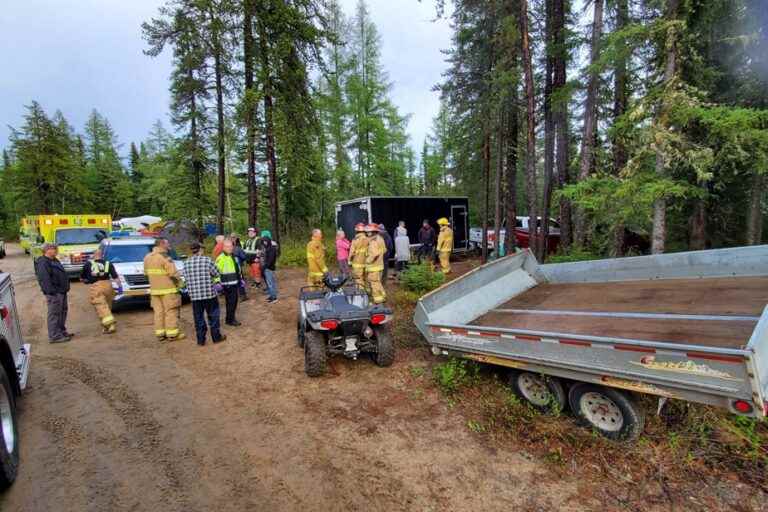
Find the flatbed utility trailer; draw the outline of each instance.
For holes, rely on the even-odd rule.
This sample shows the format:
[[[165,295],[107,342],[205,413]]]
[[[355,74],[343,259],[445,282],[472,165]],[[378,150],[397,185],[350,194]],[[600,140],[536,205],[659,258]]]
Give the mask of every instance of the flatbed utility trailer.
[[[719,406],[739,415],[765,418],[768,408],[768,246],[745,247],[559,264],[540,265],[528,250],[485,264],[419,299],[414,321],[436,354],[452,355],[512,368],[510,383],[519,395],[541,409],[568,404],[579,418],[610,438],[634,438],[642,432],[644,414],[632,397],[640,393]]]

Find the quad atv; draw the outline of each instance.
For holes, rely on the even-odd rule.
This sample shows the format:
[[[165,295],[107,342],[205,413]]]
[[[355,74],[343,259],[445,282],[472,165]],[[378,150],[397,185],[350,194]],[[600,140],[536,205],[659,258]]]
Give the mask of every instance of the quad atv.
[[[299,309],[297,327],[297,338],[299,346],[303,348],[305,353],[305,370],[308,376],[317,377],[325,373],[329,355],[342,355],[355,361],[361,353],[368,353],[376,364],[383,367],[390,366],[394,361],[395,349],[386,324],[392,317],[392,310],[381,305],[370,305],[366,292],[356,286],[344,286],[347,280],[346,276],[335,276],[327,275],[323,281],[324,287],[307,286],[302,288],[299,295]]]

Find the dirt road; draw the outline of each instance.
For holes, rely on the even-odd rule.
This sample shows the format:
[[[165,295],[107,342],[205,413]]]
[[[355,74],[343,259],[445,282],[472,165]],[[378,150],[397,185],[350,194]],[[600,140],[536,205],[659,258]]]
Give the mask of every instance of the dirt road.
[[[153,337],[150,309],[118,312],[118,334],[103,336],[82,284],[73,282],[68,328],[78,335],[68,344],[48,345],[44,322],[45,305],[31,270],[31,261],[14,245],[0,267],[13,274],[26,340],[32,343],[32,367],[29,386],[21,403],[22,466],[17,482],[0,500],[0,511],[99,511],[372,510],[578,510],[600,504],[580,497],[577,479],[552,479],[543,463],[508,449],[486,446],[466,428],[466,420],[448,406],[431,386],[421,387],[413,369],[426,363],[423,349],[401,350],[392,368],[379,368],[366,360],[351,362],[335,358],[329,376],[311,380],[303,373],[303,353],[295,343],[296,293],[304,278],[299,270],[278,271],[282,301],[270,307],[255,293],[238,311],[243,327],[226,329],[228,340],[220,345],[195,346],[189,305],[183,307],[183,323],[188,339],[160,345]]]

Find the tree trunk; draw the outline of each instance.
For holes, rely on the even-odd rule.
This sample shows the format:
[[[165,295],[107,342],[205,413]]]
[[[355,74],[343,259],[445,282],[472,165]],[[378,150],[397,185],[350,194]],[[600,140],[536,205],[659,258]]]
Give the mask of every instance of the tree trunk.
[[[521,45],[524,73],[526,104],[526,186],[529,222],[529,232],[530,248],[535,254],[537,245],[537,223],[536,170],[535,165],[536,161],[535,148],[535,102],[532,63],[528,29],[528,17],[527,6],[528,0],[521,0],[520,5],[520,19]]]
[[[706,248],[706,199],[696,199],[694,206],[694,210],[690,218],[689,224],[690,226],[689,249],[692,250],[702,250]]]
[[[495,235],[494,242],[494,247],[495,255],[498,259],[500,255],[501,227],[502,203],[502,183],[503,167],[504,139],[503,135],[504,125],[503,115],[500,115],[496,139],[497,143],[497,155],[494,197],[495,208],[494,213],[494,231]]]
[[[653,254],[660,254],[665,251],[666,229],[666,198],[660,197],[654,201],[653,208],[652,241],[651,250]],[[673,79],[676,71],[677,49],[677,40],[673,28],[666,37],[666,63],[664,73],[664,86],[668,85]],[[666,169],[665,157],[661,148],[656,148],[655,171],[660,176],[664,176]],[[665,129],[667,122],[667,108],[664,97],[662,97],[657,124],[660,129]],[[679,0],[668,0],[666,17],[669,21],[674,20],[677,16]]]
[[[565,47],[565,31],[566,5],[565,0],[553,0],[553,39],[555,50],[553,86],[558,102],[553,106],[556,137],[556,164],[558,188],[563,189],[569,182],[568,170],[569,166],[569,144],[568,103],[563,94],[566,83],[566,71],[568,51]],[[571,202],[565,198],[561,198],[559,203],[560,237],[560,250],[566,251],[570,248],[572,239],[572,225]]]
[[[582,142],[578,180],[585,180],[589,176],[593,169],[595,138],[595,134],[597,126],[597,101],[599,74],[595,71],[591,71],[587,87],[587,95],[584,110],[584,121],[582,135]],[[599,45],[603,27],[603,8],[604,0],[594,0],[594,14],[591,38],[590,65],[594,65],[598,60],[600,53]],[[575,223],[574,242],[581,247],[586,243],[586,219],[582,208],[576,210]]]
[[[193,92],[190,104],[190,142],[192,157],[192,169],[195,186],[195,198],[196,218],[198,227],[202,228],[204,223],[203,216],[203,181],[204,165],[200,157],[200,144],[197,125],[197,114],[196,97]],[[188,70],[188,79],[192,80],[192,71]]]
[[[515,226],[516,228],[517,204],[517,176],[518,154],[519,124],[519,114],[517,88],[512,88],[507,108],[505,128],[506,132],[506,221],[505,250],[506,254],[513,254],[517,244]]]
[[[482,258],[482,262],[486,263],[488,259],[488,227],[490,190],[490,135],[487,129],[483,139],[483,169],[484,191],[484,206],[482,228],[482,246],[481,250]]]
[[[256,105],[251,104],[253,97],[254,73],[253,69],[254,63],[253,14],[254,9],[253,0],[244,0],[244,31],[243,44],[244,78],[244,97],[246,101],[246,111],[245,115],[246,129],[246,148],[247,170],[248,200],[248,225],[256,228],[258,219],[258,191],[256,179],[256,158],[255,154],[256,138]]]
[[[628,99],[627,62],[626,56],[622,52],[626,51],[626,45],[622,45],[617,58],[614,75],[614,107],[613,111],[614,123],[626,112]],[[627,152],[623,139],[615,133],[612,140],[613,172],[618,175],[626,164],[628,159]],[[621,30],[627,27],[629,20],[628,0],[617,0],[616,7],[616,31]],[[625,227],[623,222],[619,222],[613,227],[614,233],[613,254],[617,257],[624,256],[624,237]]]
[[[545,0],[545,35],[547,52],[545,64],[544,97],[544,170],[543,197],[541,208],[541,241],[538,245],[537,258],[541,263],[546,259],[548,247],[550,206],[551,201],[555,151],[555,126],[552,106],[554,59],[553,23],[554,7],[553,0]]]
[[[221,50],[218,42],[215,42],[214,65],[216,96],[217,122],[217,142],[218,164],[218,212],[217,216],[218,234],[224,234],[224,221],[226,201],[226,169],[225,165],[226,161],[224,125],[225,121],[223,95],[223,74],[221,58]]]
[[[259,25],[259,39],[263,80],[265,130],[266,142],[266,155],[268,171],[270,210],[273,240],[279,243],[280,238],[279,219],[279,203],[274,133],[272,87],[269,50],[266,38],[266,30],[262,21]]]
[[[763,174],[759,172],[754,172],[752,178],[752,182],[749,206],[746,240],[747,245],[757,245],[761,244],[762,227],[763,219],[762,205],[765,194],[765,182]]]

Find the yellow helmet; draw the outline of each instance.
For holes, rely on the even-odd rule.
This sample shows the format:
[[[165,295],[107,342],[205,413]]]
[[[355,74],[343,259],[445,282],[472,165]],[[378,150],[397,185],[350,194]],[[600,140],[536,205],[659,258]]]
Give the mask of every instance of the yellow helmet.
[[[444,217],[439,219],[438,218],[437,223],[439,225],[449,225],[449,222],[447,218]]]

